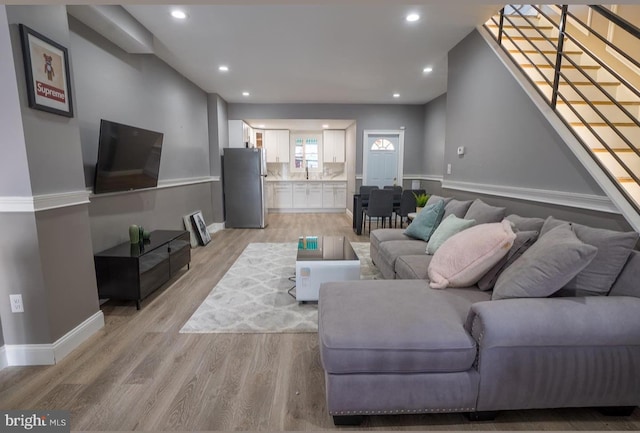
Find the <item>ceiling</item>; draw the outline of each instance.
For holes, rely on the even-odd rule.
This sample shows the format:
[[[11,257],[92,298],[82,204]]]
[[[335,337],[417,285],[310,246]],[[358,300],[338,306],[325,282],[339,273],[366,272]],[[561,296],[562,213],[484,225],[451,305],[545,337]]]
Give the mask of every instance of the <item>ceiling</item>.
[[[496,5],[419,0],[412,6],[389,2],[326,2],[319,4],[289,2],[267,5],[257,2],[250,4],[180,5],[188,17],[178,21],[169,14],[176,7],[169,5],[123,5],[125,9],[153,34],[153,52],[207,93],[216,93],[230,103],[374,103],[423,104],[445,92],[447,75],[447,52],[478,25],[500,8]],[[411,12],[420,13],[421,19],[411,24],[404,17]],[[228,65],[229,72],[218,71],[219,65]],[[422,72],[427,65],[434,69],[430,74]],[[244,91],[250,92],[250,96],[241,96]],[[400,97],[394,98],[392,93],[399,93]]]

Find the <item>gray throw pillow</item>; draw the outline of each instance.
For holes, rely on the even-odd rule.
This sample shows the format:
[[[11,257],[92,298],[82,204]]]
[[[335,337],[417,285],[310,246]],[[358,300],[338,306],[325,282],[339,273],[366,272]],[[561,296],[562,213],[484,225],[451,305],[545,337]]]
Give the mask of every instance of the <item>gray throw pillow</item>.
[[[597,248],[586,244],[579,240],[573,232],[569,224],[564,224],[551,230],[539,239],[499,276],[493,291],[492,299],[548,297],[560,289],[592,261],[597,252]]]
[[[610,290],[625,264],[631,252],[637,243],[639,234],[635,232],[621,232],[591,227],[579,224],[570,223],[577,237],[583,242],[598,248],[598,253],[591,263],[563,288],[580,293],[607,294]],[[541,237],[547,231],[566,222],[549,216],[542,227]]]
[[[458,218],[463,219],[468,210],[472,203],[472,200],[467,201],[463,201],[452,199],[445,205],[445,210],[443,220],[447,218],[450,215],[454,215]]]
[[[500,222],[504,219],[505,209],[504,207],[497,207],[486,204],[481,199],[475,199],[466,213],[463,219],[471,220],[471,219],[475,220],[477,225],[488,223]]]
[[[516,235],[513,245],[507,254],[479,280],[477,284],[479,289],[485,291],[493,289],[498,278],[504,270],[505,270],[521,256],[538,238],[538,231],[518,231]]]
[[[516,214],[511,214],[505,218],[510,221],[515,230],[522,231],[535,231],[540,233],[543,225],[546,219],[534,217],[522,217]]]
[[[428,200],[426,206],[433,204],[441,200],[443,201],[445,205],[454,199],[451,197],[443,197],[436,195],[430,195]]]

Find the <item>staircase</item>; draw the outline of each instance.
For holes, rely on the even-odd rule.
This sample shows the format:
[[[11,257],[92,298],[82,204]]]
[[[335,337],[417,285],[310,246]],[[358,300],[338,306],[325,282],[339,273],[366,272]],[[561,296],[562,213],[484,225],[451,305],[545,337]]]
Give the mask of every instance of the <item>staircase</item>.
[[[640,29],[602,6],[507,5],[498,14],[487,21],[484,26],[508,54],[591,156],[636,212],[640,215],[640,89]],[[615,43],[614,34],[628,45],[626,51]]]

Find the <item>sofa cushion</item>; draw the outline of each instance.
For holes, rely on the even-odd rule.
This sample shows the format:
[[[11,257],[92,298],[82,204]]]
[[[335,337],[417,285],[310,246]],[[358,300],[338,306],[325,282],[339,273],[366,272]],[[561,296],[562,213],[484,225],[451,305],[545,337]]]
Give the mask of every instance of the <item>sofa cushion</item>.
[[[404,229],[388,229],[379,229],[373,230],[370,234],[370,239],[371,247],[377,249],[380,243],[391,240],[411,240],[414,239],[404,234]]]
[[[566,284],[565,289],[581,292],[591,292],[595,294],[604,294],[608,293],[627,260],[638,239],[638,232],[621,232],[591,227],[579,224],[571,223],[576,236],[583,242],[598,248],[598,252],[592,262]],[[545,222],[541,230],[541,236],[553,228],[567,222],[550,217]]]
[[[466,201],[462,201],[454,199],[449,201],[449,202],[445,204],[445,209],[443,217],[443,220],[447,218],[450,215],[454,215],[459,218],[463,218],[471,205],[473,201],[471,200]]]
[[[477,224],[494,223],[502,221],[504,219],[505,209],[504,207],[497,207],[489,205],[479,199],[475,199],[464,216],[465,219],[474,219]]]
[[[500,223],[482,224],[463,231],[451,237],[438,249],[429,265],[428,272],[431,288],[466,287],[474,284],[507,253],[513,244],[515,237],[509,222],[505,220]]]
[[[506,217],[512,224],[514,231],[535,231],[540,233],[543,225],[546,220],[542,218],[530,217],[522,217],[516,214],[511,214]]]
[[[444,197],[436,195],[430,195],[428,200],[426,204],[426,206],[433,204],[441,200],[443,201],[445,205],[450,202],[454,198],[452,197]]]
[[[640,274],[640,251],[634,250],[631,253],[626,263],[609,293],[609,296],[629,296],[640,297],[640,285],[638,281],[638,277]]]
[[[425,242],[417,240],[411,240],[407,241],[390,241],[384,242],[379,246],[378,251],[379,260],[383,261],[393,270],[395,267],[396,259],[401,256],[406,255],[426,255],[425,250]],[[384,278],[388,278],[386,274]]]
[[[416,217],[407,228],[404,233],[413,238],[428,241],[432,234],[440,223],[444,212],[444,200],[439,200],[434,203],[428,205],[418,213]]]
[[[499,276],[493,291],[492,299],[526,298],[531,297],[547,297],[560,289],[591,262],[597,253],[597,248],[580,241],[573,232],[569,224],[565,223],[551,230],[541,237],[518,259]]]
[[[426,246],[426,253],[431,255],[435,253],[440,246],[448,239],[455,234],[475,225],[475,220],[468,220],[459,218],[452,214],[442,221],[433,233]]]
[[[421,255],[403,255],[397,258],[395,265],[395,273],[397,279],[419,279],[428,280],[428,273],[427,275],[428,266],[433,256],[431,255],[419,254]]]
[[[516,237],[512,246],[508,253],[478,281],[478,288],[481,290],[492,290],[500,274],[521,256],[538,238],[538,231],[520,231],[516,233]]]
[[[472,303],[489,299],[489,295],[476,289],[453,289],[449,291],[430,290],[421,280],[401,280],[387,281],[379,280],[324,283],[320,288],[318,314],[320,348],[322,363],[328,374],[369,373],[421,373],[465,371],[472,367],[476,354],[476,346],[473,339],[464,329],[465,319]]]

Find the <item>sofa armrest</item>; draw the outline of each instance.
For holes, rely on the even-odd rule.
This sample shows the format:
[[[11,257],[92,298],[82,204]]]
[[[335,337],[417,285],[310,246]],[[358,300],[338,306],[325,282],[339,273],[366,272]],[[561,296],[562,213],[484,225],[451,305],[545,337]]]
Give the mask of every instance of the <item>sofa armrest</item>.
[[[481,350],[495,347],[588,346],[615,346],[640,345],[640,298],[622,296],[602,297],[591,297],[559,298],[526,298],[479,302],[472,305],[465,326],[466,330],[473,336]]]

